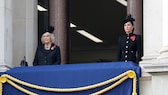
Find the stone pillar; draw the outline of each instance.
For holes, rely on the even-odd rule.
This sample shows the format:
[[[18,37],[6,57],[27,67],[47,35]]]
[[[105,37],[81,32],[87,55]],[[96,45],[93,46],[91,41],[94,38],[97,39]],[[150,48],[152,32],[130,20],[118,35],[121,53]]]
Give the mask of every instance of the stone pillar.
[[[24,56],[26,56],[27,62],[28,60],[29,65],[32,65],[33,57],[34,59],[35,50],[37,46],[37,41],[36,43],[37,37],[37,1],[33,0],[15,0],[15,2],[12,1],[14,0],[2,0],[0,4],[0,39],[1,37],[0,44],[0,72],[3,71],[5,71],[11,68],[16,66],[20,66],[20,63]]]
[[[134,26],[135,28],[134,33],[137,34],[142,34],[142,0],[127,0],[127,7],[128,5],[127,10],[127,14],[132,14],[133,18],[135,18]]]
[[[143,61],[143,63],[148,64],[149,64],[148,60],[149,61],[156,59],[160,54],[159,53],[161,52],[159,52],[162,46],[162,42],[160,40],[162,39],[162,3],[161,1],[145,0],[143,2],[143,49],[144,47],[143,51],[144,56],[142,57]],[[150,3],[153,2],[152,4]],[[156,7],[157,5],[157,9]],[[161,39],[159,39],[160,37]]]
[[[1,38],[0,43],[0,72],[1,72],[5,71],[12,67],[12,55],[13,53],[12,54],[13,45],[12,41],[13,37],[12,35],[13,33],[12,28],[13,30],[12,21],[12,11],[13,9],[11,3],[12,5],[13,0],[1,0],[0,7],[0,28],[1,26],[0,31],[0,40]]]
[[[150,88],[152,85],[152,88],[150,92],[153,95],[167,95],[168,92],[166,88],[168,87],[167,84],[168,84],[167,79],[168,81],[168,31],[167,27],[168,23],[168,10],[167,12],[168,6],[168,0],[147,0],[143,0],[143,29],[144,29],[143,33],[144,51],[144,55],[142,59],[143,59],[140,63],[141,69],[142,67],[142,71],[144,74],[144,72],[149,74],[151,78],[151,85],[146,85],[146,88]],[[144,77],[144,76],[142,73],[142,77]],[[143,95],[147,95],[149,94],[145,94]]]
[[[35,52],[35,51],[37,47],[37,1],[35,0],[14,0],[16,1],[12,3],[13,5],[13,31],[13,64],[12,62],[13,67],[16,66],[20,66],[20,63],[22,59],[26,56],[26,59],[30,67],[30,64],[31,66],[34,58]]]
[[[160,51],[160,54],[158,58],[161,59],[167,59],[166,63],[168,64],[168,27],[167,29],[168,25],[168,10],[167,12],[168,6],[168,0],[163,0],[162,7],[163,11],[162,9],[163,14],[162,12],[163,16],[162,17],[162,33],[161,31],[162,35],[162,39],[159,40],[162,42],[162,47]]]
[[[63,64],[67,63],[67,53],[68,55],[67,50],[67,17],[65,16],[67,16],[66,12],[67,14],[66,9],[67,5],[66,4],[66,0],[50,0],[50,25],[53,25],[55,27],[55,31],[54,31],[56,38],[56,45],[57,43],[60,47],[61,51],[61,63]]]
[[[168,17],[167,19],[168,14],[167,10],[168,6],[167,0],[156,1],[150,0],[146,1],[146,0],[144,2],[144,13],[143,11],[144,17],[144,34],[144,52],[143,61],[140,62],[140,64],[143,68],[147,68],[144,70],[149,71],[154,71],[152,70],[159,71],[164,71],[168,70],[168,69],[163,69],[163,67],[166,68],[168,67],[168,35],[167,31]],[[150,3],[153,2],[152,4]],[[156,7],[157,5],[157,9]]]
[[[29,66],[32,65],[34,58],[37,46],[38,31],[37,28],[38,27],[37,24],[38,21],[37,16],[38,18],[37,13],[38,15],[37,10],[37,0],[26,0],[26,12],[25,23],[26,21],[25,26],[25,51],[26,61],[28,62]],[[31,36],[31,40],[30,38]]]

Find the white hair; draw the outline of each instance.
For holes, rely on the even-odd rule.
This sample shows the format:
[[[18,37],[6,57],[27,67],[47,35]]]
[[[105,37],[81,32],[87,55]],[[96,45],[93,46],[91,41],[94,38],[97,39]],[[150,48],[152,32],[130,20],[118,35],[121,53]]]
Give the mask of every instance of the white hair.
[[[49,33],[51,39],[51,43],[54,43],[55,41],[55,37],[53,33],[46,32]],[[41,41],[43,45],[44,43],[43,36],[45,33],[41,36]]]

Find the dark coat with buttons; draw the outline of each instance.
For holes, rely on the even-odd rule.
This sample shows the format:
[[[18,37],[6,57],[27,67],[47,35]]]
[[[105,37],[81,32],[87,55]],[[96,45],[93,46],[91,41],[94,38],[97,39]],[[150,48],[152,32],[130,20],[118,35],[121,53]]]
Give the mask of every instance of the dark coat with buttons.
[[[50,50],[46,50],[44,49],[44,45],[37,46],[39,47],[37,48],[33,64],[34,66],[39,65],[57,65],[61,63],[61,62],[60,47],[52,43],[51,48],[50,46]]]
[[[137,63],[141,60],[142,54],[142,44],[141,37],[142,36],[138,35],[131,33],[132,34],[120,36],[119,39],[119,46],[118,57],[118,61],[123,61],[127,62],[128,61],[132,61]]]

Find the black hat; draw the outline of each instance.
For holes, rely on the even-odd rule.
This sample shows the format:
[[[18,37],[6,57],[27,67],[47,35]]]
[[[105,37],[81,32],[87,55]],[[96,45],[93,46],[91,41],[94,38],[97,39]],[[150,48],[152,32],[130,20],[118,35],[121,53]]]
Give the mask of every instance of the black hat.
[[[123,22],[123,24],[128,23],[126,22],[131,22],[133,26],[133,21],[135,21],[134,17],[133,19],[130,13],[129,15],[127,15]]]
[[[54,27],[50,25],[51,26],[49,26],[45,29],[44,34],[46,32],[53,33],[54,29]]]

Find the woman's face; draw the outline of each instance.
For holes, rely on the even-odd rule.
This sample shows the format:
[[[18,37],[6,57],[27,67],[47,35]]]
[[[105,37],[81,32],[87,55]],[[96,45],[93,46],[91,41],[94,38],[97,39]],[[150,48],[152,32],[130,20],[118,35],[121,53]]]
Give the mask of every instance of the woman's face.
[[[132,33],[134,27],[131,22],[128,22],[124,24],[124,29],[126,33],[127,34]]]
[[[43,38],[44,44],[52,43],[51,42],[51,34],[47,32],[42,35],[42,40]]]

